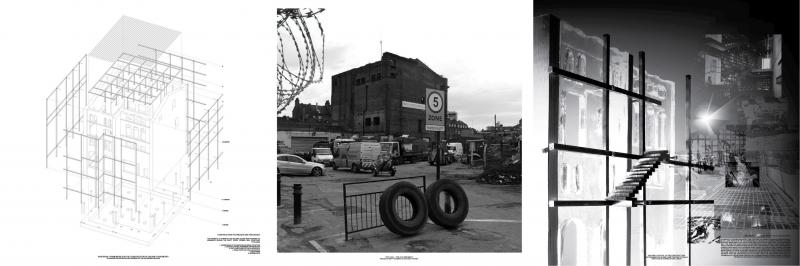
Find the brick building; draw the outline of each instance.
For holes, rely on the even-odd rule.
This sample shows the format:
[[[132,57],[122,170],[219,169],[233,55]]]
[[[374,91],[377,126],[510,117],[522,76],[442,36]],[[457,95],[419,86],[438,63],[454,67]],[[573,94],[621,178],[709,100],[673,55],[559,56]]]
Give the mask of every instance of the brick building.
[[[331,111],[332,118],[337,124],[341,124],[344,130],[359,134],[377,136],[395,136],[406,135],[420,137],[429,137],[433,136],[425,130],[425,111],[411,107],[404,107],[403,102],[408,102],[406,106],[420,105],[424,103],[426,88],[434,88],[447,91],[448,87],[447,79],[434,71],[418,59],[406,58],[385,51],[382,56],[380,61],[375,62],[337,74],[332,77]]]
[[[308,104],[300,103],[299,98],[296,98],[294,107],[292,111],[292,118],[297,121],[306,122],[319,122],[326,123],[330,122],[331,118],[330,109],[330,104],[327,100],[324,105]]]

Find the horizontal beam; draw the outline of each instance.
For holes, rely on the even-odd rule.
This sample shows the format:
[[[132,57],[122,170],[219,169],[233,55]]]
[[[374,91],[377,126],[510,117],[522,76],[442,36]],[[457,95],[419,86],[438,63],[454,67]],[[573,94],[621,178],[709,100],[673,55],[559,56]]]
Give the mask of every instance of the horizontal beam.
[[[549,150],[566,151],[596,155],[616,157],[629,159],[633,159],[637,160],[643,158],[643,156],[636,154],[626,153],[622,152],[610,151],[599,149],[577,146],[565,144],[555,143],[550,143],[548,147]],[[663,160],[664,163],[673,165],[704,169],[705,170],[714,170],[714,167],[712,166],[701,164],[696,164],[669,159],[667,160]]]
[[[620,201],[614,200],[558,200],[554,201],[549,201],[549,207],[576,207],[599,206],[610,206],[633,207],[644,205],[674,205],[697,204],[714,204],[714,200],[658,200],[632,201],[624,200]]]
[[[595,80],[572,72],[555,67],[550,67],[550,73],[554,74],[570,79],[590,84],[596,87],[602,88],[611,91],[623,94],[629,97],[647,101],[661,106],[661,101],[656,99],[621,88],[608,84],[604,82]]]
[[[694,204],[714,204],[714,200],[646,200],[644,201],[637,201],[636,200],[635,205],[673,205]]]
[[[549,204],[550,207],[574,207],[595,206],[609,206],[621,204],[631,206],[631,201],[602,200],[557,200],[555,201],[550,201]]]
[[[683,166],[695,168],[699,168],[705,170],[715,170],[714,166],[702,164],[694,164],[686,162],[673,160],[667,160],[666,163],[679,166]]]
[[[642,158],[643,156],[635,154],[620,152],[610,151],[599,149],[584,147],[577,146],[565,144],[555,143],[550,143],[548,148],[551,150],[577,152],[582,153],[598,155],[607,156],[618,157],[637,160]]]

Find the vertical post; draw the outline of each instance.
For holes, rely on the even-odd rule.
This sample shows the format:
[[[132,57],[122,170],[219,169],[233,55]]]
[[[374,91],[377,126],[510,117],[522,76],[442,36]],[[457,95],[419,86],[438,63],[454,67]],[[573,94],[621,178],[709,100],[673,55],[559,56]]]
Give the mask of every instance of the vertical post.
[[[343,211],[344,215],[345,235],[345,240],[347,241],[349,237],[349,231],[347,213],[347,197],[346,184],[343,183],[342,186]]]
[[[627,152],[632,154],[632,141],[633,133],[632,129],[633,123],[632,124],[633,110],[633,100],[631,97],[627,97]],[[630,256],[631,258],[631,252],[632,228],[631,221],[632,215],[631,208],[626,208],[626,265],[631,265]],[[633,55],[629,53],[628,56],[628,78],[627,87],[628,91],[633,92],[633,76],[634,74],[633,69],[634,59]],[[626,171],[630,171],[632,167],[632,161],[628,158],[626,167]]]
[[[436,137],[436,164],[436,180],[438,181],[440,178],[440,174],[441,154],[441,146],[440,131],[436,131],[435,137]]]
[[[280,206],[281,204],[282,199],[281,198],[281,174],[279,173],[277,173],[277,206]]]
[[[487,144],[485,140],[483,142],[483,155],[482,159],[483,163],[483,167],[482,165],[483,170],[485,170],[487,165],[486,154],[486,150]]]
[[[647,198],[647,186],[645,181],[642,190],[642,216],[643,220],[642,225],[643,230],[642,234],[643,256],[643,265],[647,266],[647,218],[647,206],[646,202]],[[643,156],[646,148],[645,142],[646,132],[645,124],[646,112],[645,110],[646,106],[644,98],[640,100],[640,151]],[[639,91],[642,96],[646,96],[646,79],[645,56],[644,51],[639,51],[639,83],[640,81]]]
[[[688,174],[688,179],[687,190],[689,203],[688,206],[688,212],[687,231],[691,233],[691,226],[689,222],[692,220],[692,216],[691,212],[692,208],[692,202],[691,204],[692,197],[691,193],[692,171],[691,165],[692,161],[692,153],[691,130],[691,75],[685,75],[686,80],[685,83],[686,88],[685,92],[686,104],[685,110],[687,134],[687,139],[686,143],[687,147],[688,161],[689,165],[687,166]],[[688,265],[691,265],[691,247],[692,249],[691,242],[689,242],[688,249]]]
[[[559,77],[551,73],[547,73],[550,69],[559,67],[560,27],[560,20],[556,17],[552,15],[538,18],[534,23],[534,52],[535,66],[548,66],[548,69],[537,69],[533,72],[540,84],[547,84],[545,88],[541,88],[542,94],[547,100],[547,109],[548,125],[547,130],[548,144],[558,142],[559,108]],[[555,265],[559,263],[558,250],[558,207],[548,207],[548,265]],[[558,200],[558,152],[553,149],[547,149],[547,175],[548,201]]]
[[[609,117],[610,93],[608,88],[603,90],[603,119],[604,147],[606,151],[610,151],[609,122]],[[603,60],[604,60],[603,69],[604,73],[603,77],[605,85],[610,85],[610,34],[603,34],[604,45]],[[605,229],[603,235],[605,242],[605,248],[604,265],[609,265],[609,246],[610,242],[609,237],[609,206],[605,206]],[[608,196],[609,192],[609,184],[610,180],[609,173],[609,156],[605,156],[605,195]]]
[[[294,184],[293,187],[294,204],[293,208],[294,212],[294,224],[300,224],[302,221],[301,203],[302,193],[302,185],[300,184]]]
[[[444,145],[440,145],[440,154],[442,149],[442,148],[446,148],[447,142],[446,143],[447,135],[447,127],[448,123],[447,118],[447,106],[448,102],[447,98],[445,98],[444,103],[444,123],[445,127],[444,131],[445,139]],[[448,214],[452,212],[452,204],[451,195],[447,194],[446,194],[444,205],[444,212]],[[440,171],[439,166],[439,164],[437,164],[437,181],[439,178]],[[502,156],[502,138],[501,140],[501,158]],[[445,91],[445,95],[447,95],[447,91]],[[447,162],[447,159],[444,160]],[[447,156],[446,153],[445,156]]]

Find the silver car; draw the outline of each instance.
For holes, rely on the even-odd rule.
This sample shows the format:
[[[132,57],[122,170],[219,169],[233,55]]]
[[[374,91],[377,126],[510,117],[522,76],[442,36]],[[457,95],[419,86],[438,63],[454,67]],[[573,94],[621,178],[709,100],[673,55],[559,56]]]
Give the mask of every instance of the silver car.
[[[305,160],[298,156],[289,154],[279,154],[277,160],[278,174],[305,175],[320,176],[324,175],[324,165],[319,163],[309,162]]]

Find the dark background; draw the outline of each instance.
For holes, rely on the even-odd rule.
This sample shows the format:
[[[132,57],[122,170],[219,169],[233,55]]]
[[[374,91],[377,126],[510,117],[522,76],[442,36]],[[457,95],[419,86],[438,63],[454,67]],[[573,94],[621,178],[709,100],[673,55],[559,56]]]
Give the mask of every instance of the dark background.
[[[736,33],[749,35],[753,40],[761,38],[770,33],[783,34],[783,54],[784,94],[791,99],[790,107],[798,110],[797,62],[798,58],[798,1],[779,1],[773,0],[751,1],[699,1],[589,1],[585,0],[567,1],[537,0],[534,3],[534,15],[553,14],[590,35],[599,36],[610,33],[612,46],[636,55],[638,51],[646,51],[647,72],[676,83],[675,111],[676,119],[676,148],[679,153],[685,153],[683,142],[686,138],[685,117],[685,75],[692,75],[692,113],[698,113],[695,109],[704,108],[710,95],[703,90],[704,65],[698,54],[704,48],[704,35],[714,33]],[[791,118],[797,120],[797,115]]]

